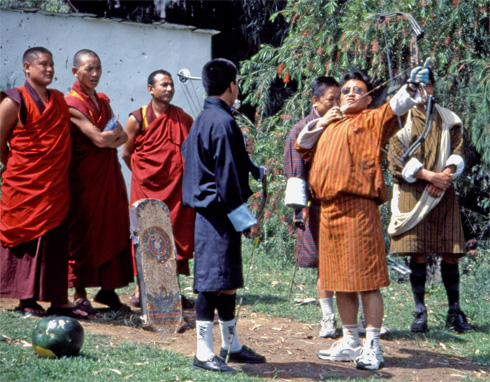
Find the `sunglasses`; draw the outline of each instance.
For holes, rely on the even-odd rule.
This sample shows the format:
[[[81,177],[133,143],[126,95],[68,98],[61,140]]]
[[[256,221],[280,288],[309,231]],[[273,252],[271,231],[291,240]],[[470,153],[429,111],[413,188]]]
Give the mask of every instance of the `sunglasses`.
[[[361,87],[354,86],[352,89],[354,93],[359,95],[364,93],[363,89],[359,88]],[[342,94],[346,95],[350,93],[351,89],[350,87],[345,87],[341,89]]]

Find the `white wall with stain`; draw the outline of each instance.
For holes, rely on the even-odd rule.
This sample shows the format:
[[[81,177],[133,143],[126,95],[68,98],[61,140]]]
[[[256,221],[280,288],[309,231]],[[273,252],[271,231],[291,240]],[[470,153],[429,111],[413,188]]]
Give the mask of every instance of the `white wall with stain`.
[[[177,76],[181,68],[188,68],[192,76],[200,77],[203,65],[211,59],[211,40],[216,31],[196,29],[195,27],[165,23],[151,24],[142,24],[113,19],[103,19],[84,14],[61,14],[27,10],[12,10],[0,9],[0,88],[22,86],[25,78],[22,68],[22,55],[25,50],[34,46],[44,46],[53,53],[55,65],[55,78],[51,86],[67,94],[75,80],[71,71],[74,54],[81,49],[91,49],[99,55],[102,61],[103,73],[97,91],[105,93],[109,96],[114,113],[119,115],[119,120],[124,125],[130,112],[148,103],[150,98],[146,88],[147,76],[156,69],[164,69],[170,72],[174,78],[176,93],[172,103],[181,107],[192,116],[196,116],[189,104]],[[202,103],[204,99],[204,92],[201,81],[193,81],[187,85],[194,99]],[[126,181],[129,185],[129,170],[122,164]]]

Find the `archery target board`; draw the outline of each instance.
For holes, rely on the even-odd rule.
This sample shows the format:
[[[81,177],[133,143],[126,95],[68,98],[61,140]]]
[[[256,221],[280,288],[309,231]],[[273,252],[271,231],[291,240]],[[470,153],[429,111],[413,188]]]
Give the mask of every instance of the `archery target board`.
[[[168,207],[162,201],[155,199],[144,199],[134,203],[130,210],[132,236],[138,277],[143,323],[145,329],[163,333],[175,333],[180,329],[184,322],[182,314],[181,295],[178,277],[175,246]]]

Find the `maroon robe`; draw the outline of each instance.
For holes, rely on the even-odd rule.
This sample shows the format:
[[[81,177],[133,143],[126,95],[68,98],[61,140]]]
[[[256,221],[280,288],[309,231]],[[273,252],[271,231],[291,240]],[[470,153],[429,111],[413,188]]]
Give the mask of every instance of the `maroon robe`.
[[[68,216],[69,222],[70,269],[69,278],[69,287],[88,287],[99,286],[103,289],[114,289],[128,285],[133,279],[129,233],[129,222],[127,192],[115,148],[97,148],[77,127],[72,125],[72,158],[70,166],[70,208]],[[66,97],[68,106],[78,110],[102,131],[111,116],[111,110],[108,97],[101,93],[97,94],[98,108],[81,86],[76,81],[71,91]]]
[[[172,105],[157,118],[152,109],[151,102],[148,106],[131,113],[140,123],[140,128],[134,143],[134,150],[131,157],[131,167],[132,171],[130,203],[147,198],[154,198],[162,201],[169,207],[174,239],[176,244],[178,271],[182,274],[189,274],[188,260],[192,258],[194,247],[194,209],[182,206],[182,179],[184,163],[181,153],[181,145],[187,137],[193,121],[182,109]]]
[[[14,127],[8,139],[10,146],[6,169],[3,174],[2,197],[0,204],[0,297],[37,300],[62,303],[67,302],[68,242],[66,225],[64,221],[68,210],[69,191],[68,186],[68,169],[71,151],[69,128],[70,115],[62,93],[52,89],[48,90],[48,98],[45,105],[27,81],[23,87],[6,90],[3,94],[10,98],[19,105],[19,119],[22,125]]]

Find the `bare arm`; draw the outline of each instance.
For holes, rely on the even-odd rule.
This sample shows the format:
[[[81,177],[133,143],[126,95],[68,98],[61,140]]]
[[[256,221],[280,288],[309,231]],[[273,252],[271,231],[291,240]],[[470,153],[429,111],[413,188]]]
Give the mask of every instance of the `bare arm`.
[[[71,122],[80,129],[81,132],[90,139],[95,146],[100,148],[115,147],[119,147],[115,144],[117,144],[119,139],[123,139],[124,132],[120,124],[118,123],[115,129],[111,131],[104,132],[99,130],[90,120],[79,111],[71,107],[70,108]],[[121,142],[120,145],[125,142]]]
[[[423,168],[416,172],[413,177],[417,179],[421,179],[426,181],[430,183],[427,190],[431,196],[438,197],[451,186],[452,182],[451,176],[455,166],[451,166],[446,168],[443,172],[439,173],[427,170]]]
[[[14,101],[10,98],[6,97],[0,104],[0,161],[6,169],[7,165],[7,160],[9,149],[7,143],[9,137],[14,127],[20,123],[18,119],[19,105]]]
[[[126,164],[131,171],[131,157],[134,150],[134,143],[137,136],[139,128],[139,124],[136,118],[132,115],[130,115],[124,129],[127,135],[127,139],[126,143],[122,147],[122,158]]]

